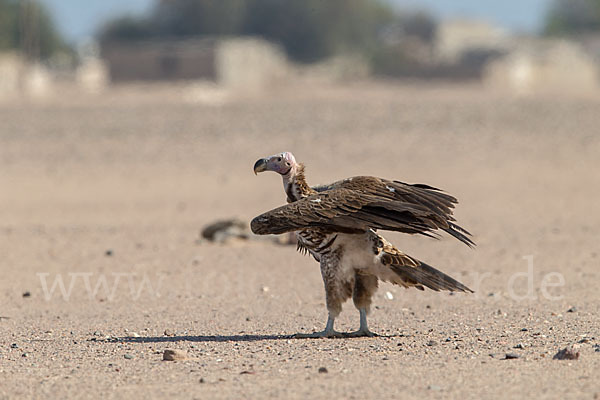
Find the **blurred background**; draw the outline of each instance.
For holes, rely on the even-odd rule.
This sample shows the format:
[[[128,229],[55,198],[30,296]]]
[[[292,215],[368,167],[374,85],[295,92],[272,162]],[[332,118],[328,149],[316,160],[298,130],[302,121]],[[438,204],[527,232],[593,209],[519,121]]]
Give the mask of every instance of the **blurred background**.
[[[200,101],[219,102],[232,92],[260,91],[293,83],[322,82],[346,82],[373,78],[396,79],[469,81],[483,84],[489,88],[525,95],[538,93],[595,92],[598,88],[598,64],[600,60],[600,0],[513,0],[495,3],[466,0],[373,0],[329,1],[309,0],[134,0],[130,1],[22,0],[0,0],[0,100],[23,96],[42,98],[61,97],[61,93],[98,93],[114,85],[145,82],[164,83],[173,82],[202,83],[193,87],[188,96]]]
[[[507,0],[500,3],[469,0],[131,0],[0,0],[0,218],[7,226],[36,231],[78,226],[117,228],[129,233],[153,226],[160,232],[194,242],[201,227],[216,218],[240,217],[243,221],[281,203],[284,197],[272,179],[252,179],[251,168],[257,158],[289,150],[308,165],[309,184],[324,183],[354,175],[366,174],[424,182],[445,188],[470,204],[465,225],[495,233],[522,224],[533,230],[553,224],[546,219],[559,214],[567,221],[590,218],[576,213],[582,207],[565,207],[566,200],[583,203],[589,199],[599,150],[600,0]],[[253,194],[252,200],[240,201],[240,192]],[[519,209],[503,207],[519,198]],[[500,218],[489,213],[495,201]]]

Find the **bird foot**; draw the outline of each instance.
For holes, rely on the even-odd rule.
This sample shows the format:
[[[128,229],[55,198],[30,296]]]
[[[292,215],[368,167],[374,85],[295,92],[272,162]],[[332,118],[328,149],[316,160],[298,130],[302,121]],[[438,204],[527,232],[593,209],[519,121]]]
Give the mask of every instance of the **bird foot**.
[[[378,337],[379,335],[373,332],[368,329],[359,329],[359,330],[345,334],[346,337],[352,337],[350,338],[359,337]]]
[[[345,337],[345,334],[338,332],[334,330],[322,330],[324,331],[309,333],[311,334],[299,333],[295,334],[293,337],[298,339],[309,338],[341,338]]]

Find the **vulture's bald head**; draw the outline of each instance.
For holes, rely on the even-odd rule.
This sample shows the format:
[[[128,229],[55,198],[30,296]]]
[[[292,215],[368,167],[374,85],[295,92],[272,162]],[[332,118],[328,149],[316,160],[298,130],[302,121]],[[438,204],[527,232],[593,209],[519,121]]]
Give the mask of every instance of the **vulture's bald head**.
[[[276,172],[282,175],[287,175],[296,168],[297,164],[295,158],[292,153],[288,152],[281,153],[257,160],[254,166],[254,170],[255,174],[266,171],[271,171]]]

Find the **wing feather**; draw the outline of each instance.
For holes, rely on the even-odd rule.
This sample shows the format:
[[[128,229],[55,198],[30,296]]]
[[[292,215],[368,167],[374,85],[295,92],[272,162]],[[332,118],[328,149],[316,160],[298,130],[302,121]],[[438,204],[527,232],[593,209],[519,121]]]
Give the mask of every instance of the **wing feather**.
[[[354,177],[325,186],[318,187],[315,194],[267,212],[253,219],[251,223],[251,230],[257,234],[278,234],[308,228],[318,227],[341,232],[361,232],[370,229],[381,229],[436,237],[435,230],[443,230],[469,246],[474,245],[468,232],[454,223],[452,211],[458,200],[434,187],[423,185],[412,185],[397,181],[391,181],[373,177]]]

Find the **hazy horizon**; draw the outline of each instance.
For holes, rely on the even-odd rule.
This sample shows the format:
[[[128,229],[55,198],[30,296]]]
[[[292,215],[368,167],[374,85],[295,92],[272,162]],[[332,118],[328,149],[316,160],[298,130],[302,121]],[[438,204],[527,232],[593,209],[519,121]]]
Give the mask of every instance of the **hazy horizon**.
[[[387,0],[397,8],[411,10],[426,10],[439,19],[456,18],[471,18],[482,19],[498,25],[508,30],[520,32],[534,32],[539,30],[551,0],[506,0],[502,2],[482,2],[478,0]],[[72,42],[76,42],[95,34],[106,21],[114,17],[122,15],[141,15],[150,10],[156,0],[128,0],[124,2],[120,0],[89,0],[85,2],[78,0],[39,0],[48,7],[59,29],[66,39]]]

